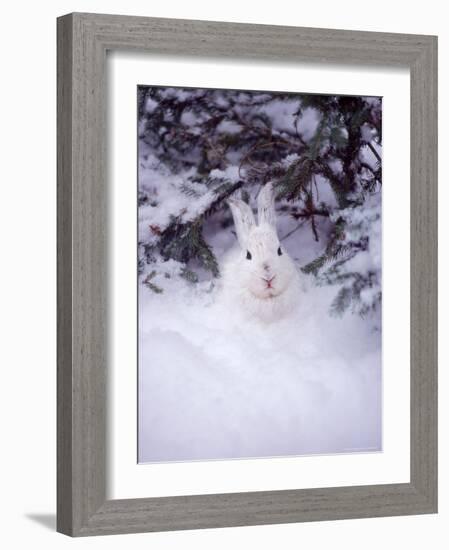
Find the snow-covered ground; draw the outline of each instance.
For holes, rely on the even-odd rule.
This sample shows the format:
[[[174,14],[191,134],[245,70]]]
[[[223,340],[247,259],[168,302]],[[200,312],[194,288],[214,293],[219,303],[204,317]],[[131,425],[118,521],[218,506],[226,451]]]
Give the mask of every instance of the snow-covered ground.
[[[312,277],[305,275],[300,308],[290,317],[270,325],[250,322],[241,315],[236,304],[220,303],[218,286],[207,280],[193,285],[171,275],[177,272],[176,262],[168,261],[165,272],[171,277],[158,282],[165,292],[157,294],[141,284],[139,294],[139,462],[200,460],[381,450],[381,335],[370,320],[349,313],[339,319],[329,315],[329,305],[335,293],[334,287],[315,287]],[[293,257],[313,255],[312,242],[306,244],[310,232],[297,232],[285,242],[291,240],[290,251]],[[234,237],[221,231],[214,244],[226,248]]]

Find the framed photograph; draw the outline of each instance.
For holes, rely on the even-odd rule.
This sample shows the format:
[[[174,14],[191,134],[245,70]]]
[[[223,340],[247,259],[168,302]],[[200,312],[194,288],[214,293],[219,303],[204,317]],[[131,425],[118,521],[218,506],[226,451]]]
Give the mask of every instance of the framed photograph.
[[[71,13],[58,19],[58,532],[77,536],[430,513],[437,511],[437,37]]]

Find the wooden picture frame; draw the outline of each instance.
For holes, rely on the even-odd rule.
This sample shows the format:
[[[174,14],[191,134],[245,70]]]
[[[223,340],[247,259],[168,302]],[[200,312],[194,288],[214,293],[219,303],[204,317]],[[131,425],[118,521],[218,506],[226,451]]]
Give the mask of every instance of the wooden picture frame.
[[[437,37],[428,36],[271,26],[75,13],[58,18],[58,444],[57,531],[76,536],[218,527],[432,513],[437,512]],[[106,382],[108,358],[107,351],[107,207],[105,126],[106,114],[106,51],[125,49],[148,53],[313,62],[373,64],[408,67],[411,75],[411,463],[410,483],[117,500],[106,499]]]

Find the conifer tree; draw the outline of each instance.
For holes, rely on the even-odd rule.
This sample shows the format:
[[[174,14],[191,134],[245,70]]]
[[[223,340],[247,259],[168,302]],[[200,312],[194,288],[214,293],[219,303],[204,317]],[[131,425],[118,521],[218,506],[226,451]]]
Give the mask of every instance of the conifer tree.
[[[198,280],[198,268],[205,270],[213,277],[219,277],[219,265],[213,249],[204,236],[204,224],[213,216],[224,228],[233,224],[225,200],[235,193],[247,200],[267,181],[274,181],[279,214],[297,221],[297,231],[310,231],[313,239],[321,244],[321,254],[302,267],[303,272],[316,278],[317,283],[335,285],[336,293],[330,312],[339,315],[348,310],[364,315],[379,308],[381,298],[380,275],[381,187],[382,181],[381,148],[382,142],[381,99],[372,97],[327,96],[278,93],[152,87],[140,86],[138,90],[139,140],[139,204],[140,208],[139,267],[143,282],[154,292],[162,291],[155,281],[155,275],[169,260],[178,267],[178,275],[194,283]],[[158,182],[159,177],[170,182],[170,196]]]

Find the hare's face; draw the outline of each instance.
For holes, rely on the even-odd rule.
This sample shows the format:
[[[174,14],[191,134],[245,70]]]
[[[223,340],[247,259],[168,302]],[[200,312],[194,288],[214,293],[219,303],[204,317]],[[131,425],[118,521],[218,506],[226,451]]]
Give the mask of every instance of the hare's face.
[[[240,280],[242,287],[256,297],[262,299],[272,299],[283,293],[288,287],[296,274],[296,269],[291,259],[280,243],[276,233],[271,226],[265,224],[254,227],[249,233],[247,241],[247,249],[242,251]]]
[[[256,224],[253,213],[249,205],[238,199],[230,199],[229,203],[234,219],[236,232],[241,249],[241,254],[233,283],[260,299],[272,299],[282,294],[297,275],[295,265],[280,243],[276,232],[276,219],[273,188],[271,183],[267,183],[261,190],[258,197],[258,224]]]

